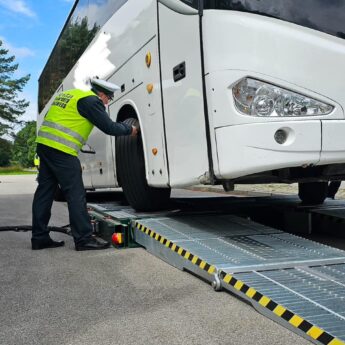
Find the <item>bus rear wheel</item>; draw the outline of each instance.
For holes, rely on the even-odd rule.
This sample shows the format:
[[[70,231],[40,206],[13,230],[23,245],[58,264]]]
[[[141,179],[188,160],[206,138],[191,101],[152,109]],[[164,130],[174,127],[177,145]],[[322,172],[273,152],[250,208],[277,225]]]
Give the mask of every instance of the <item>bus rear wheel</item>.
[[[169,188],[155,188],[148,185],[147,182],[145,172],[145,165],[142,140],[140,133],[137,137],[127,136],[121,136],[116,139],[116,157],[117,175],[118,181],[122,188],[128,202],[132,207],[138,211],[153,211],[167,208],[169,204],[171,189]],[[135,118],[129,118],[123,122],[134,127],[139,123]]]
[[[299,197],[304,204],[310,205],[314,205],[321,204],[323,203],[327,196],[328,187],[328,183],[326,182],[310,182],[306,183],[299,183],[299,194],[298,192]]]

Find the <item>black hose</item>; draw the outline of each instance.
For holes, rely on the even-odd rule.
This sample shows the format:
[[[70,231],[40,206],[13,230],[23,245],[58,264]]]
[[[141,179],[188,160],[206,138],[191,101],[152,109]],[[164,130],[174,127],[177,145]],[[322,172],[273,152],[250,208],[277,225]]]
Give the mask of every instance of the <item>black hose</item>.
[[[21,232],[25,232],[32,231],[32,226],[26,225],[18,225],[14,226],[2,226],[0,227],[0,231],[8,231]],[[71,235],[71,231],[69,227],[70,226],[68,223],[67,225],[59,227],[52,226],[47,228],[50,231],[64,233],[64,234]]]

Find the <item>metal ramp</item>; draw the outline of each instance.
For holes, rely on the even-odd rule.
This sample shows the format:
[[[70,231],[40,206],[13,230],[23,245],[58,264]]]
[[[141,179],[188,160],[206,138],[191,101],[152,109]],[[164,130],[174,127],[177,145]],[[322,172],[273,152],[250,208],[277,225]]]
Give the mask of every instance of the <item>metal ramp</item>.
[[[142,245],[150,252],[178,268],[190,271],[209,281],[215,289],[225,289],[250,302],[259,312],[317,344],[338,345],[345,345],[345,252],[292,235],[245,219],[230,215],[188,215],[182,216],[153,218],[134,220],[132,230],[135,241]]]

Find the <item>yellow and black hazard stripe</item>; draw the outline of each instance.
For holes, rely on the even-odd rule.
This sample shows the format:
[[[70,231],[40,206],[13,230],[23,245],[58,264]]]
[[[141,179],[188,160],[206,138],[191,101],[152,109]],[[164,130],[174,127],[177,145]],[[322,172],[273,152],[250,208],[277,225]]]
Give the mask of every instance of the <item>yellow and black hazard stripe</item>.
[[[210,274],[214,274],[216,271],[216,267],[209,264],[195,255],[194,255],[188,251],[177,245],[171,241],[165,238],[159,234],[139,223],[135,221],[135,226],[141,231],[152,238],[159,242],[166,247],[171,249],[171,250],[200,268]]]
[[[325,345],[345,345],[345,343],[316,326],[305,320],[296,314],[288,310],[283,306],[278,304],[268,297],[263,295],[243,282],[237,279],[230,274],[220,270],[219,276],[222,281],[247,297],[253,300],[287,322],[291,325],[303,332],[315,340]],[[154,231],[135,221],[135,227],[179,255],[188,260],[210,274],[214,274],[217,270],[215,266],[211,265],[184,249],[175,244]]]
[[[309,336],[313,339],[323,344],[328,345],[345,345],[344,342],[334,337],[328,333],[318,327],[313,325],[296,314],[288,310],[284,307],[273,301],[273,300],[257,291],[253,288],[247,285],[243,282],[237,279],[230,274],[223,271],[220,271],[219,275],[221,280],[225,283],[229,285],[233,288],[272,312],[277,316],[283,319],[291,325],[303,332]]]

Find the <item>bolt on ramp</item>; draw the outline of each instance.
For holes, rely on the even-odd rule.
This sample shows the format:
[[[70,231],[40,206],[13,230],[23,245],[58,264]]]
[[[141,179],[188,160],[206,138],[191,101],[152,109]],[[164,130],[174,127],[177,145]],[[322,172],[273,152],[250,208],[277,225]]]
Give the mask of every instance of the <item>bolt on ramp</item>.
[[[345,251],[333,248],[232,215],[186,215],[180,216],[142,219],[133,221],[134,239],[151,253],[180,269],[189,271],[209,281],[216,290],[225,289],[250,302],[259,312],[293,331],[317,344],[336,345],[345,345]]]

